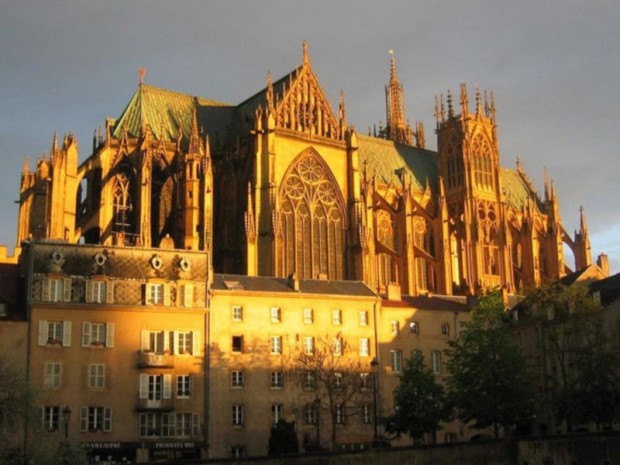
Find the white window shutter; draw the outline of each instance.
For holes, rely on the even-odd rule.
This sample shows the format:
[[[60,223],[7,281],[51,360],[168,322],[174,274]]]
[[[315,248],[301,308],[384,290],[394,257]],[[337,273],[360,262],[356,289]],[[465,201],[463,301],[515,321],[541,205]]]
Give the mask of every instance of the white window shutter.
[[[91,323],[89,322],[83,322],[82,325],[82,347],[89,347],[91,343]]]
[[[149,378],[148,374],[141,373],[139,379],[139,398],[142,399],[147,399],[148,397],[148,388]]]
[[[94,299],[93,298],[93,292],[94,288],[93,281],[89,279],[90,280],[86,280],[85,295],[85,299],[86,303],[92,303]]]
[[[63,292],[63,298],[64,302],[70,302],[71,300],[71,282],[72,284],[71,278],[66,278],[64,279]]]
[[[170,306],[170,285],[168,284],[164,284],[163,286],[164,302],[164,306]]]
[[[106,323],[106,335],[105,346],[110,348],[114,347],[114,331],[115,327],[114,323]]]
[[[200,434],[200,419],[198,414],[194,413],[192,415],[192,436],[197,438]]]
[[[105,407],[104,410],[104,426],[103,428],[105,432],[110,432],[112,429],[112,409],[109,407]]]
[[[146,330],[141,330],[141,351],[144,352],[150,349],[150,332]]]
[[[178,331],[174,331],[173,334],[173,347],[171,351],[172,354],[175,355],[179,355],[179,333]]]
[[[45,277],[42,279],[41,288],[41,301],[50,301],[50,293],[49,278]]]
[[[110,304],[114,303],[114,282],[112,281],[107,281],[106,284],[106,303]]]
[[[171,397],[172,385],[172,375],[170,374],[164,374],[163,377],[163,398],[166,399],[170,399]]]
[[[47,344],[48,336],[48,322],[45,320],[40,320],[39,322],[38,345],[40,346],[44,346]]]
[[[201,342],[201,333],[198,331],[192,331],[192,355],[196,356],[200,356],[202,351]]]
[[[184,307],[193,307],[193,302],[194,286],[191,284],[187,284],[185,285],[184,286],[184,301],[183,303]]]
[[[144,304],[147,305],[152,305],[151,296],[151,288],[152,284],[148,283],[146,283],[144,287]]]
[[[86,407],[80,407],[80,432],[87,432],[88,430],[88,408]]]
[[[170,331],[162,331],[163,343],[163,350],[166,351],[170,351]]]
[[[64,321],[63,324],[63,341],[62,343],[63,347],[70,347],[71,345],[71,335],[72,325],[71,321]]]

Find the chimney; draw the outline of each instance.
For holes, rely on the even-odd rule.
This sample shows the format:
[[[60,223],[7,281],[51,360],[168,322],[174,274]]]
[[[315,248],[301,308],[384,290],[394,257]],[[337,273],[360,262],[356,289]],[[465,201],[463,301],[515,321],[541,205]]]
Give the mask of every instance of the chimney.
[[[393,301],[401,301],[401,289],[399,284],[397,283],[390,283],[387,287],[387,296],[388,300]]]
[[[300,289],[300,283],[298,278],[296,272],[294,272],[289,275],[288,280],[288,284],[291,289],[298,292]]]
[[[602,270],[603,274],[607,277],[609,277],[609,261],[608,257],[605,253],[601,253],[597,258],[597,263],[598,267]]]

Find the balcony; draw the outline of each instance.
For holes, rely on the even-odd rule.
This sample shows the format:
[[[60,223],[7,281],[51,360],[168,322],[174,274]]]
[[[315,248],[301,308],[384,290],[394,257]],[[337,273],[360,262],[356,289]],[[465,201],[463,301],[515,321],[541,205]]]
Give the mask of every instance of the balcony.
[[[136,407],[137,411],[145,412],[152,411],[158,411],[169,412],[174,410],[174,403],[173,399],[138,399]]]
[[[153,367],[162,368],[174,368],[174,356],[167,354],[160,354],[149,352],[140,352],[138,356],[138,368],[149,368]]]

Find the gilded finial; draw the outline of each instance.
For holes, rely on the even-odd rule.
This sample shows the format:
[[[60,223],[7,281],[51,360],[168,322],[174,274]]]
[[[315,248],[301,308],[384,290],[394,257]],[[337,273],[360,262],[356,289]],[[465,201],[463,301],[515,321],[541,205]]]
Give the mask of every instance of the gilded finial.
[[[481,114],[482,116],[481,94],[480,89],[478,85],[476,85],[475,88],[476,109],[476,114],[480,116]]]
[[[468,100],[466,84],[463,82],[460,86],[460,98],[461,112],[461,116],[464,117],[468,114]]]
[[[139,80],[140,84],[143,84],[145,79],[146,72],[146,68],[142,67],[140,67],[139,70]]]
[[[303,47],[303,51],[302,58],[303,56],[302,63],[304,67],[308,67],[310,66],[310,62],[308,48],[308,44],[306,40],[305,41],[304,39],[302,49]]]

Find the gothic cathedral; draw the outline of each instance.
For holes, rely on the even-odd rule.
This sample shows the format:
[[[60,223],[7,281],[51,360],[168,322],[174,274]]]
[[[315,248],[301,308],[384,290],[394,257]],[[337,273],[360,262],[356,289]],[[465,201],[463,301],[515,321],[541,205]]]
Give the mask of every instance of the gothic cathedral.
[[[474,294],[482,289],[500,287],[510,293],[562,277],[569,271],[564,261],[563,244],[573,251],[577,270],[591,264],[589,239],[583,210],[580,230],[571,238],[562,225],[554,186],[545,178],[544,195],[539,196],[518,161],[516,170],[501,167],[494,96],[476,88],[472,106],[465,85],[461,85],[457,103],[450,93],[435,100],[437,151],[427,150],[423,124],[408,125],[404,94],[393,57],[386,93],[386,125],[364,136],[347,124],[345,98],[341,93],[338,108],[333,110],[312,68],[305,42],[301,65],[276,82],[268,74],[266,88],[236,106],[144,84],[142,75],[139,87],[118,119],[108,118],[93,138],[93,153],[79,165],[76,137],[66,134],[60,146],[55,136],[50,153],[38,159],[34,172],[25,163],[21,183],[18,240],[48,240],[145,248],[176,248],[207,252],[215,272],[284,277],[295,274],[299,279],[360,280],[382,294],[390,283],[398,283],[404,294]]]

